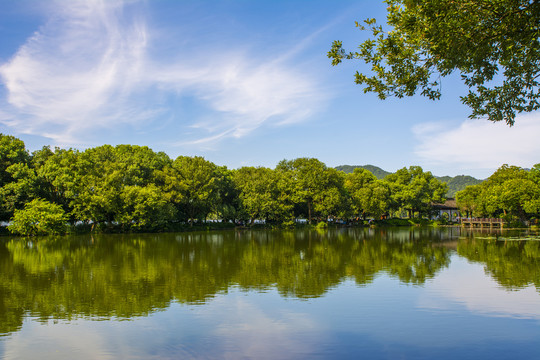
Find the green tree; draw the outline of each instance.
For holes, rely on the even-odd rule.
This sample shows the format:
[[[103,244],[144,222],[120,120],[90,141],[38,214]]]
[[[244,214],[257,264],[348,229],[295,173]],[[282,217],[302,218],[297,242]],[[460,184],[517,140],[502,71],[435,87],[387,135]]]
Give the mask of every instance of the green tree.
[[[528,175],[530,180],[536,185],[537,189],[535,196],[526,203],[524,208],[527,212],[535,215],[537,219],[540,217],[540,164],[535,164],[531,169]]]
[[[292,214],[292,204],[287,201],[287,194],[281,191],[279,179],[280,174],[272,169],[261,167],[243,167],[233,172],[234,182],[239,191],[239,197],[243,208],[251,222],[256,219],[264,219],[268,221],[275,221],[280,222],[291,218]]]
[[[422,168],[418,166],[412,166],[408,168],[403,168],[394,173],[387,176],[383,181],[387,182],[391,190],[392,203],[390,207],[397,210],[402,209],[407,210],[409,214],[409,218],[413,217],[416,212],[420,214],[427,214],[431,209],[432,202],[443,202],[447,191],[447,185],[438,180],[429,172],[424,172]]]
[[[484,213],[490,216],[497,216],[502,214],[517,218],[523,222],[530,217],[530,213],[537,213],[540,200],[540,186],[534,182],[533,177],[529,172],[519,167],[505,164],[498,169],[485,181],[480,185],[482,189],[481,193],[478,198],[480,207],[482,207]]]
[[[156,182],[158,172],[170,163],[168,156],[163,153],[156,153],[147,147],[127,145],[119,145],[115,147],[105,145],[99,147],[88,149],[76,157],[73,187],[69,192],[70,202],[75,218],[84,221],[91,221],[94,225],[102,223],[121,222],[131,216],[123,212],[132,210],[134,205],[124,202],[137,197],[132,187],[139,187],[143,188]],[[155,189],[145,189],[153,194]],[[123,194],[126,190],[131,194]]]
[[[120,196],[122,185],[123,172],[117,167],[114,149],[111,145],[105,145],[99,147],[88,149],[77,158],[74,186],[70,200],[70,204],[73,208],[73,214],[77,219],[87,222],[92,222],[92,227],[107,222],[112,222],[116,214],[120,208]]]
[[[0,133],[0,187],[12,181],[12,174],[6,170],[13,164],[24,164],[29,162],[30,158],[23,141],[11,135],[5,135]]]
[[[540,185],[540,164],[535,164],[530,170],[529,172],[529,176],[530,180],[531,180],[537,184]]]
[[[345,175],[344,173],[333,168],[327,168],[324,174],[324,186],[321,192],[317,193],[314,199],[314,209],[318,215],[325,219],[328,218],[346,218],[350,213],[350,198],[345,188]]]
[[[297,209],[301,207],[305,207],[309,223],[311,224],[313,215],[324,217],[331,216],[336,216],[342,211],[342,207],[346,201],[346,193],[344,187],[344,173],[334,169],[327,168],[325,164],[318,160],[313,158],[298,158],[293,160],[283,160],[276,166],[276,171],[289,180],[291,199],[297,205]],[[299,211],[294,215],[300,215]]]
[[[390,189],[387,183],[381,180],[377,180],[369,186],[370,192],[370,196],[369,201],[366,208],[367,212],[375,218],[379,218],[384,214],[388,213],[389,207],[391,203],[391,194]]]
[[[239,189],[235,186],[234,177],[234,171],[230,170],[225,166],[219,166],[217,169],[217,175],[219,179],[218,184],[218,201],[213,204],[212,211],[216,217],[224,221],[233,220],[241,218],[241,213],[242,211],[239,196]]]
[[[369,211],[370,203],[372,196],[371,185],[376,182],[377,178],[368,170],[361,168],[355,168],[352,173],[347,175],[344,184],[352,200],[352,207],[355,214],[361,214],[364,219]]]
[[[460,99],[473,110],[470,117],[487,116],[490,121],[504,121],[510,125],[514,124],[516,113],[533,111],[539,109],[540,45],[539,35],[540,27],[540,2],[528,0],[467,1],[430,0],[386,0],[389,31],[377,24],[375,19],[364,20],[373,37],[360,44],[358,51],[347,53],[342,47],[342,41],[334,41],[328,57],[332,59],[332,65],[337,65],[344,59],[359,59],[371,66],[372,75],[356,72],[355,83],[365,85],[364,92],[375,92],[381,100],[391,96],[413,96],[417,91],[431,99],[439,99],[441,95],[441,78],[458,71],[465,85],[469,87],[469,93]],[[356,26],[362,30],[366,28],[357,22]]]
[[[166,228],[166,225],[175,219],[176,211],[175,207],[165,199],[160,188],[153,184],[143,186],[126,186],[122,191],[120,196],[122,207],[115,218],[115,220],[127,229],[140,230],[161,230]]]
[[[59,234],[64,234],[66,231],[66,225],[67,217],[63,209],[59,205],[54,204],[42,199],[35,199],[30,202],[21,210],[15,210],[14,215],[8,228],[11,232],[25,236],[32,235]]]
[[[36,173],[36,179],[37,193],[40,197],[57,204],[61,205],[67,214],[72,214],[72,221],[75,220],[72,213],[73,209],[70,203],[70,199],[74,198],[77,190],[77,180],[79,177],[77,173],[77,166],[80,153],[76,150],[55,148],[53,152],[48,146],[32,153],[32,164]]]
[[[191,224],[197,219],[206,219],[208,215],[212,212],[214,205],[220,201],[220,194],[222,174],[218,166],[202,157],[197,156],[193,157],[183,156],[178,156],[171,165],[165,167],[162,171],[158,172],[159,183],[163,185],[164,192],[171,203],[175,204],[179,213]]]
[[[16,163],[6,168],[6,174],[10,175],[11,179],[12,180],[0,188],[0,199],[2,204],[1,208],[2,218],[7,219],[14,215],[13,214],[15,210],[23,208],[25,204],[38,196],[38,185],[37,177],[33,168],[32,168],[26,163]]]
[[[351,197],[353,209],[356,214],[362,214],[363,220],[368,215],[378,218],[388,211],[390,203],[390,189],[387,182],[377,179],[370,171],[360,168],[356,168],[352,173],[348,175],[345,181],[345,186]]]
[[[25,174],[31,176],[31,171],[28,166],[30,157],[23,141],[13,136],[0,134],[0,221],[5,221],[12,217],[14,209],[21,208],[25,201],[31,198],[31,192],[28,186],[31,181],[24,181]],[[14,182],[20,182],[19,184],[11,185]]]
[[[456,193],[456,199],[457,205],[462,212],[466,214],[466,217],[471,217],[477,215],[477,210],[479,210],[480,202],[479,197],[482,190],[481,185],[471,185]]]

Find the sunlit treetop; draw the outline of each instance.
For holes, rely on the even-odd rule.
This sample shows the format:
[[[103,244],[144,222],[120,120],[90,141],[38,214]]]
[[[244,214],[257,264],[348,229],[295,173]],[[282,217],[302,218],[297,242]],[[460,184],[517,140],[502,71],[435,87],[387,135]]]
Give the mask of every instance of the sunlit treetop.
[[[540,43],[540,2],[533,0],[386,0],[388,31],[373,19],[363,21],[373,36],[360,44],[357,52],[346,52],[342,47],[342,41],[334,41],[328,57],[332,59],[332,65],[337,65],[344,59],[360,59],[371,66],[371,74],[356,72],[355,83],[364,85],[364,92],[375,92],[381,100],[391,96],[401,97],[414,95],[419,91],[422,95],[434,100],[441,97],[441,78],[459,71],[463,82],[469,87],[469,93],[461,97],[461,101],[472,109],[471,118],[486,117],[492,121],[504,121],[510,126],[514,124],[516,113],[529,112],[539,109]],[[357,21],[356,26],[363,31],[367,29]]]

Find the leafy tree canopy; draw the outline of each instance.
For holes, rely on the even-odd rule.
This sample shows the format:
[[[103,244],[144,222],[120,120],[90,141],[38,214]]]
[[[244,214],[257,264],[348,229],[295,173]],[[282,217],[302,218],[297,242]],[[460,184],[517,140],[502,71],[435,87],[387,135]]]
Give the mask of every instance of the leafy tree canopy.
[[[456,195],[457,204],[461,211],[468,217],[472,216],[476,214],[476,210],[480,207],[479,199],[482,189],[481,185],[470,185],[464,189],[457,192]]]
[[[345,187],[349,193],[352,201],[352,206],[356,214],[362,213],[364,219],[367,214],[373,215],[376,219],[386,212],[387,209],[390,202],[390,189],[387,183],[381,180],[379,180],[369,171],[363,168],[355,168],[353,172],[347,175],[345,182]]]
[[[424,172],[422,168],[418,166],[412,166],[408,168],[403,168],[394,173],[387,176],[384,180],[389,184],[392,194],[393,206],[397,209],[407,209],[410,217],[416,212],[428,212],[433,202],[443,202],[445,193],[447,192],[447,188],[446,184],[439,181],[429,172]]]
[[[252,221],[257,218],[272,220],[277,220],[291,218],[292,214],[292,202],[288,201],[287,192],[283,191],[280,180],[281,173],[262,167],[243,167],[233,172],[233,180],[235,185],[240,191],[239,196],[243,209],[246,213],[248,218]]]
[[[460,99],[472,109],[471,118],[486,117],[492,121],[503,121],[513,126],[516,113],[533,111],[539,109],[540,43],[540,2],[533,0],[463,0],[459,1],[437,0],[385,0],[388,5],[387,22],[391,29],[387,31],[373,19],[364,20],[373,37],[361,43],[357,52],[346,52],[342,47],[342,41],[334,41],[328,57],[332,59],[332,65],[337,65],[344,59],[360,59],[371,66],[372,75],[356,72],[355,83],[365,85],[364,92],[375,92],[381,100],[391,96],[411,96],[418,92],[431,99],[439,99],[441,95],[441,78],[457,71],[461,74],[462,81],[469,87],[469,93]],[[362,30],[366,29],[358,21],[355,25]]]
[[[513,217],[518,219],[522,222],[531,217],[536,217],[540,211],[540,185],[537,181],[537,172],[540,167],[540,164],[535,165],[532,170],[528,171],[516,166],[510,166],[506,164],[502,166],[487,179],[480,184],[468,187],[457,193],[457,198],[458,206],[469,214],[471,213],[475,216],[499,216],[503,215]]]
[[[12,175],[7,169],[13,164],[26,163],[29,161],[29,155],[22,140],[10,135],[5,135],[0,133],[0,186],[3,186],[7,183],[13,180]]]
[[[51,203],[42,199],[35,199],[26,204],[24,210],[15,210],[12,222],[8,227],[11,232],[22,235],[62,234],[66,232],[66,225],[67,217],[64,211],[59,205]]]
[[[335,169],[327,168],[325,164],[314,158],[299,158],[292,160],[282,160],[276,167],[276,171],[291,179],[292,201],[298,205],[304,204],[307,208],[307,213],[309,224],[312,220],[312,215],[323,217],[334,216],[338,215],[343,209],[342,208],[346,201],[343,183],[344,183],[344,174]]]
[[[212,210],[212,205],[219,201],[219,192],[221,185],[222,175],[218,166],[200,156],[191,157],[185,156],[178,156],[169,167],[165,167],[161,173],[158,172],[158,178],[161,177],[165,185],[165,191],[168,197],[172,199],[174,204],[180,207],[185,213],[185,216],[192,224],[195,219],[204,219]]]

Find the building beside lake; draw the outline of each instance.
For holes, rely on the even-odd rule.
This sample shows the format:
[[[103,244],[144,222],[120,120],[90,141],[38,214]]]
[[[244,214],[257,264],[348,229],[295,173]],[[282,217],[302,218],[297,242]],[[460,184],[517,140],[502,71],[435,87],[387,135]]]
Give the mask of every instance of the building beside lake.
[[[455,198],[449,198],[443,203],[432,203],[433,213],[433,218],[440,218],[447,217],[450,221],[456,221],[460,216],[460,212],[457,206],[457,202]]]

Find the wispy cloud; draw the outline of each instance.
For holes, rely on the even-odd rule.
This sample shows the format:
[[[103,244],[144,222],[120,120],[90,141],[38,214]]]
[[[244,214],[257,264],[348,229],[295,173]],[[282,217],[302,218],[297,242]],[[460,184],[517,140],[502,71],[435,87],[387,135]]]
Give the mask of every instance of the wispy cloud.
[[[205,68],[197,67],[199,74],[195,80],[186,82],[185,74],[193,70],[177,68],[168,68],[167,81],[162,81],[162,86],[173,88],[180,92],[193,94],[208,105],[219,116],[219,120],[204,118],[191,124],[191,128],[202,130],[208,135],[201,138],[189,139],[188,142],[201,144],[215,141],[224,137],[243,137],[264,124],[287,125],[304,120],[318,108],[323,96],[317,88],[316,84],[300,71],[284,64],[271,62],[267,63],[250,60],[245,55],[225,54],[214,60],[207,60]]]
[[[456,127],[450,128],[448,122],[426,123],[417,126],[412,130],[418,142],[414,153],[431,165],[446,165],[456,167],[474,169],[495,169],[505,163],[518,166],[529,167],[540,162],[540,143],[538,139],[540,132],[540,111],[526,115],[517,115],[515,126],[509,127],[503,123],[495,123],[485,120],[466,120]]]
[[[241,49],[232,41],[226,51],[217,51],[209,44],[195,52],[183,42],[178,42],[174,55],[163,58],[153,51],[153,32],[138,9],[138,2],[92,0],[61,2],[47,23],[34,33],[8,62],[0,66],[0,75],[6,90],[6,99],[1,99],[3,110],[0,121],[17,132],[47,136],[57,143],[65,144],[91,142],[89,134],[121,126],[142,126],[154,122],[175,110],[163,99],[169,97],[193,97],[203,104],[207,113],[199,118],[184,120],[181,125],[196,130],[192,136],[181,138],[184,143],[202,144],[229,137],[242,137],[263,125],[285,125],[304,120],[317,110],[325,97],[316,83],[299,64],[291,66],[288,59],[276,60],[266,54],[252,54],[244,44]],[[194,33],[184,33],[185,37],[195,37]]]
[[[45,135],[57,141],[69,142],[91,128],[111,126],[116,121],[127,121],[132,110],[127,106],[131,88],[139,79],[145,61],[146,31],[144,24],[134,21],[127,25],[121,23],[122,4],[118,2],[91,1],[87,2],[76,1],[63,4],[51,19],[24,44],[10,61],[0,67],[0,74],[7,90],[7,110],[9,117],[4,114],[4,122],[24,133]]]

